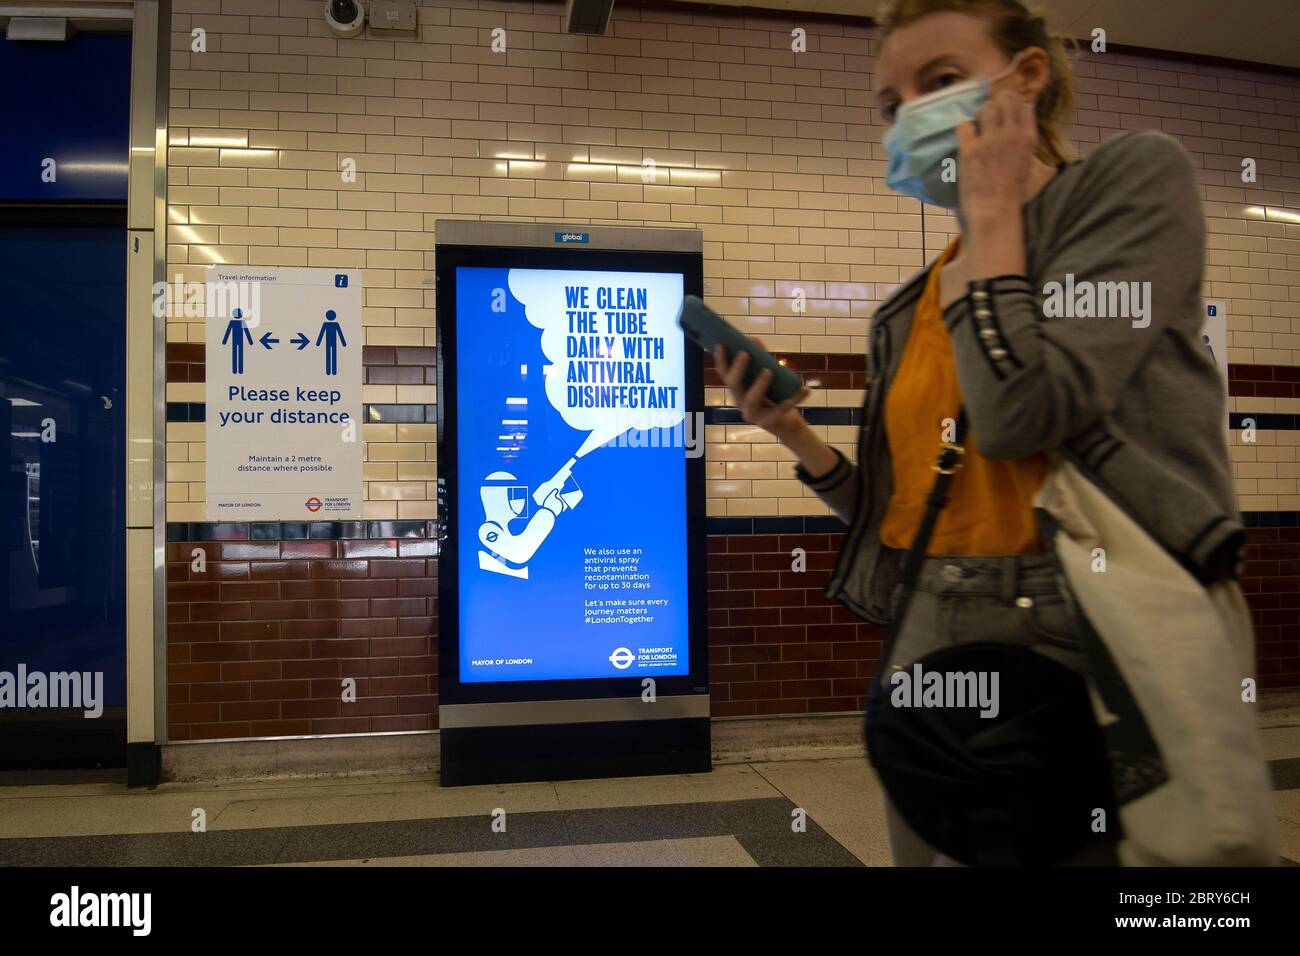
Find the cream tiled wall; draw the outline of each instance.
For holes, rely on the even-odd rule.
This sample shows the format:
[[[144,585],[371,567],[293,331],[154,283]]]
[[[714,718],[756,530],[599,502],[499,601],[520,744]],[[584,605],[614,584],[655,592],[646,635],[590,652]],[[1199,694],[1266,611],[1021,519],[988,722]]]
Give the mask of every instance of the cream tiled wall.
[[[874,307],[946,242],[954,222],[887,191],[872,91],[877,34],[865,25],[809,19],[617,6],[607,37],[561,33],[562,4],[419,0],[420,40],[336,39],[326,31],[318,0],[175,0],[170,111],[168,274],[199,282],[209,263],[343,267],[364,269],[366,342],[370,345],[434,345],[433,222],[442,217],[697,227],[704,232],[706,290],[713,304],[780,351],[863,353]],[[1267,71],[1196,65],[1153,57],[1084,53],[1078,61],[1078,114],[1072,137],[1081,153],[1125,128],[1154,127],[1180,137],[1199,169],[1209,232],[1206,296],[1228,302],[1231,362],[1300,365],[1300,78]],[[707,428],[710,515],[823,515],[826,509],[793,478],[790,456],[755,428],[717,425]],[[368,518],[433,518],[434,426],[366,425]],[[1269,432],[1256,446],[1234,446],[1243,509],[1300,509],[1300,469],[1289,432]],[[202,521],[203,425],[168,425],[168,519]],[[429,403],[433,387],[366,386],[367,403]],[[1300,412],[1300,399],[1243,399],[1234,410]],[[168,321],[169,342],[202,342],[199,320]],[[855,407],[860,393],[819,389],[813,404]],[[829,441],[851,452],[855,428],[819,425]],[[202,384],[172,383],[169,401],[202,401]],[[1258,161],[1258,184],[1241,183],[1242,158]],[[794,28],[807,31],[807,53],[790,51]],[[356,182],[345,182],[339,168],[346,157],[356,160]],[[207,52],[191,51],[195,29],[205,30]],[[491,49],[497,28],[504,29],[505,52]],[[797,289],[807,298],[804,312],[792,308]]]

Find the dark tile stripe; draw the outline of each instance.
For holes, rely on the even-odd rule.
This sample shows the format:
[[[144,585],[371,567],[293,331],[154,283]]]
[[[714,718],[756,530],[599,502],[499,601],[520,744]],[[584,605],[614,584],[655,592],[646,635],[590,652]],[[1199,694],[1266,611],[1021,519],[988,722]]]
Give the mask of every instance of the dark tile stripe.
[[[436,364],[436,351],[434,347],[420,346],[376,346],[364,345],[363,350],[363,366],[428,366]],[[186,343],[168,342],[164,348],[167,363],[203,366],[205,362],[205,343]]]
[[[779,798],[574,810],[507,813],[505,833],[493,833],[489,815],[432,819],[213,831],[199,835],[188,831],[189,816],[185,815],[180,832],[0,840],[0,866],[225,866],[312,862],[619,843],[722,836],[733,836],[760,866],[857,866],[862,864],[809,817],[805,834],[791,829],[793,803]]]
[[[1243,512],[1243,525],[1247,528],[1290,528],[1300,526],[1300,512],[1293,511],[1279,512]]]
[[[402,521],[296,522],[167,522],[167,540],[173,542],[206,541],[256,541],[416,538],[435,540],[437,536],[436,521],[407,520]],[[846,525],[837,516],[805,516],[737,517],[715,516],[706,519],[706,535],[805,534],[837,534],[846,531]],[[1244,512],[1243,525],[1251,529],[1300,527],[1300,512]]]
[[[1277,393],[1283,397],[1300,396],[1300,366],[1230,364],[1227,371],[1232,395],[1266,394],[1243,390],[1249,383],[1293,384],[1298,390],[1293,393]],[[806,373],[865,373],[867,369],[866,355],[861,353],[799,352],[777,352],[778,356],[786,359],[790,366]],[[370,367],[403,366],[412,367],[436,365],[436,349],[432,347],[395,347],[363,346],[363,366]],[[169,366],[193,365],[202,368],[205,363],[205,347],[203,343],[166,343],[166,361]],[[169,377],[169,381],[185,380]]]
[[[363,404],[363,423],[371,424],[380,423],[399,423],[436,424],[438,420],[436,405],[430,404]],[[167,402],[166,407],[166,421],[171,422],[190,422],[201,423],[206,420],[206,402]]]
[[[419,423],[436,424],[438,420],[436,404],[365,404],[363,408],[363,422],[368,423]],[[813,425],[858,425],[861,419],[861,409],[856,407],[811,407],[804,410],[805,418]],[[166,410],[167,422],[205,422],[206,404],[202,402],[167,402]],[[738,410],[730,407],[710,406],[704,410],[704,424],[745,424]]]
[[[437,405],[429,404],[368,404],[363,407],[363,419],[365,423],[396,423],[407,424],[411,423],[438,424]]]
[[[432,404],[365,404],[363,408],[364,423],[421,423],[434,424],[438,423],[437,406]],[[1300,430],[1300,415],[1272,413],[1234,412],[1229,415],[1230,429],[1241,430],[1245,419],[1251,418],[1258,430]],[[813,425],[859,425],[863,415],[859,406],[846,407],[812,406],[804,409],[805,418]],[[167,422],[204,422],[206,417],[204,402],[167,402],[166,412]],[[705,424],[745,424],[738,409],[727,406],[707,406],[704,411]]]
[[[837,516],[788,516],[783,517],[711,517],[706,520],[707,534],[714,535],[800,534],[844,533],[846,526]]]
[[[1275,759],[1268,762],[1274,790],[1283,790],[1300,789],[1300,757]]]
[[[346,539],[415,539],[436,540],[436,522],[427,520],[402,520],[396,521],[281,522],[168,522],[166,535],[168,542],[233,541],[335,540]]]
[[[1243,412],[1231,412],[1229,416],[1230,429],[1239,430],[1244,427],[1244,420],[1248,418],[1254,421],[1257,430],[1295,430],[1300,427],[1300,415],[1294,414]]]
[[[859,425],[863,414],[860,407],[841,407],[811,406],[803,409],[804,417],[812,425]],[[704,412],[704,424],[741,424],[745,423],[738,409],[727,406],[708,406]]]
[[[200,402],[166,402],[166,422],[204,422],[206,417],[206,403]]]

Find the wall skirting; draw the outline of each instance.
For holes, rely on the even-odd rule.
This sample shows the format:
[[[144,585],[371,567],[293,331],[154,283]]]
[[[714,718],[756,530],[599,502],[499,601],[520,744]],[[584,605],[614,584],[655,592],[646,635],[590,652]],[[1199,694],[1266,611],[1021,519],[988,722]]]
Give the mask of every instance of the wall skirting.
[[[162,778],[168,782],[185,782],[345,776],[384,773],[437,773],[440,737],[437,731],[259,739],[224,739],[167,744],[162,747]],[[714,718],[712,732],[714,764],[852,756],[861,753],[860,713],[762,718]]]
[[[165,782],[184,782],[400,774],[437,773],[440,737],[437,731],[420,732],[242,740],[211,740],[171,744],[162,746],[162,777]],[[711,727],[714,765],[863,756],[860,713],[766,717],[715,718]],[[1300,725],[1300,690],[1265,691],[1259,700],[1261,729]]]

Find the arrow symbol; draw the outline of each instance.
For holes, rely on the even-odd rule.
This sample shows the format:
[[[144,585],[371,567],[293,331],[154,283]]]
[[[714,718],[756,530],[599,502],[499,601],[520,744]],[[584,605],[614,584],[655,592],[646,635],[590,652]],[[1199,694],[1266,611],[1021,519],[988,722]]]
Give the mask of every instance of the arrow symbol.
[[[267,349],[271,349],[273,344],[277,344],[281,341],[276,338],[272,338],[272,332],[268,331],[259,338],[259,342]]]
[[[310,340],[305,334],[299,332],[295,337],[290,340],[292,344],[296,344],[298,346],[297,350],[301,351],[309,344]]]

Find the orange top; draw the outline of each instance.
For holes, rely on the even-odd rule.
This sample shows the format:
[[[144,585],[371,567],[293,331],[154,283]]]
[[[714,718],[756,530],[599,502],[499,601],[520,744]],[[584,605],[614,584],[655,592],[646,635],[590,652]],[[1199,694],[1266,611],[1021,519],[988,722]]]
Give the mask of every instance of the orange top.
[[[917,304],[909,336],[885,401],[885,425],[893,466],[893,491],[880,533],[883,545],[909,550],[925,509],[925,501],[936,476],[931,467],[944,439],[952,439],[952,425],[945,433],[943,419],[955,420],[962,401],[951,342],[939,302],[939,271],[958,251],[955,239],[939,258]],[[968,421],[962,467],[951,484],[949,502],[939,516],[927,550],[927,555],[1004,555],[1041,551],[1041,546],[1031,503],[1047,472],[1047,458],[1041,453],[1013,461],[990,461],[979,454]]]

